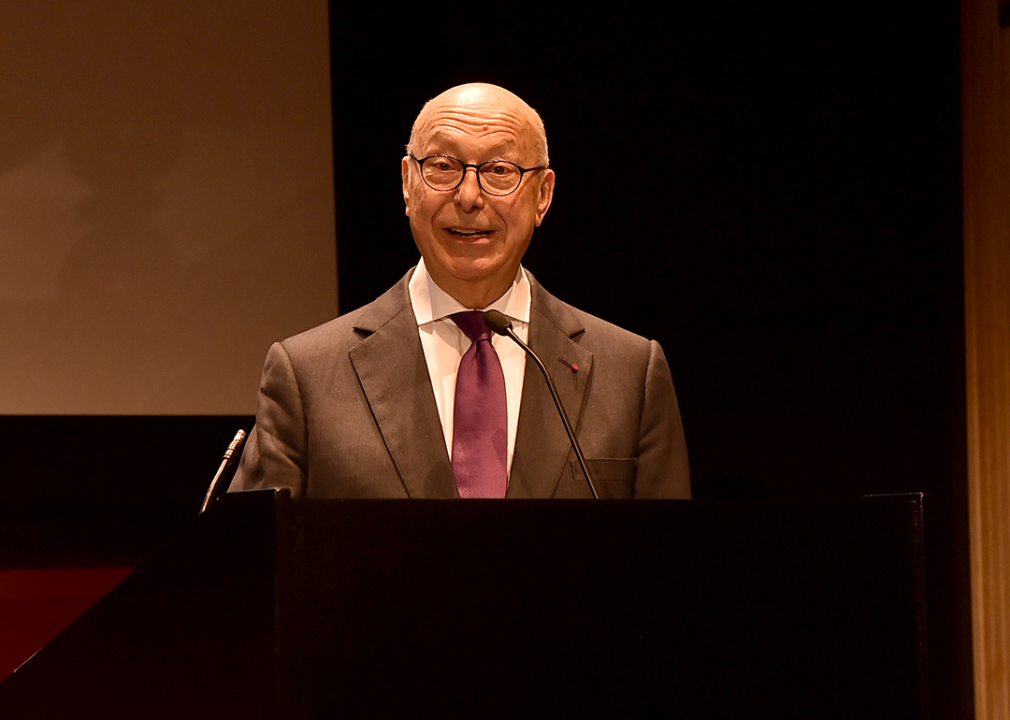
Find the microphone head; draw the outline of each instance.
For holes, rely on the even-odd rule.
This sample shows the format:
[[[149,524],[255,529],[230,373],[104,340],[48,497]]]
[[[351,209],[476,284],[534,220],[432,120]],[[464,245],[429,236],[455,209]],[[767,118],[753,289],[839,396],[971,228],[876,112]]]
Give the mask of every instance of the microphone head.
[[[489,310],[484,312],[483,316],[485,322],[490,329],[497,334],[502,335],[506,335],[507,330],[512,329],[512,323],[504,314],[496,310]]]

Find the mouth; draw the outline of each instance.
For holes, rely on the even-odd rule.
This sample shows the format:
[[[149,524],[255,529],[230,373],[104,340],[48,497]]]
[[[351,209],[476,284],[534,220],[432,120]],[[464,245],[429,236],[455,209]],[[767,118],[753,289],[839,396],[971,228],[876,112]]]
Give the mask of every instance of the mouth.
[[[450,228],[445,228],[445,231],[452,236],[467,239],[472,239],[484,237],[489,237],[495,234],[496,231],[492,230],[472,229]]]

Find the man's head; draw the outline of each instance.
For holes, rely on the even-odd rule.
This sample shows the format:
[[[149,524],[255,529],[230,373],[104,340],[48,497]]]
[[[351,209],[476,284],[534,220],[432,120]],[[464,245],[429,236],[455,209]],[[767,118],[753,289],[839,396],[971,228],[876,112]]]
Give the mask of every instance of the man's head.
[[[413,236],[431,276],[442,289],[468,307],[485,307],[504,293],[515,276],[535,227],[539,226],[551,203],[555,179],[553,170],[548,169],[547,145],[542,123],[537,113],[518,97],[503,88],[486,84],[471,84],[454,87],[429,101],[417,117],[401,167],[403,194]],[[450,190],[435,189],[422,178],[420,162],[432,156],[447,156],[474,167],[494,160],[511,162],[513,166],[484,165],[480,179],[475,168],[465,168],[461,184]],[[511,186],[494,187],[499,175],[516,172],[522,177],[513,193],[500,195]],[[437,158],[424,165],[443,175],[454,163]],[[431,173],[428,181],[438,187],[445,186]]]

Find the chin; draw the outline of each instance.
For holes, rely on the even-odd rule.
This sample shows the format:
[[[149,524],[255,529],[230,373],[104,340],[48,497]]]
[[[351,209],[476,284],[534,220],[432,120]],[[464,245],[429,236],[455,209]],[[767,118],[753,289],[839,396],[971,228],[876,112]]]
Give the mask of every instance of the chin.
[[[448,259],[446,266],[454,275],[460,278],[478,279],[499,272],[504,265],[499,258],[485,256],[478,254],[472,255],[455,255]]]
[[[463,267],[456,267],[452,269],[451,273],[456,280],[468,282],[480,282],[494,276],[497,269],[465,266]]]

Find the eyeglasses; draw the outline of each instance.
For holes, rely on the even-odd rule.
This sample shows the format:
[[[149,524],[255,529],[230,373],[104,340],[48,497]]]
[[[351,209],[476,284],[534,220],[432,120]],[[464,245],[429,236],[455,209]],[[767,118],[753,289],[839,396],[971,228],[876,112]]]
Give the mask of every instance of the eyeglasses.
[[[502,160],[493,160],[478,164],[466,164],[454,157],[443,155],[434,155],[419,159],[409,154],[419,165],[422,178],[427,185],[436,191],[445,192],[454,190],[462,184],[467,168],[474,168],[479,186],[486,193],[496,196],[510,195],[518,189],[525,173],[547,169],[545,165],[531,168],[524,168],[515,163]]]

